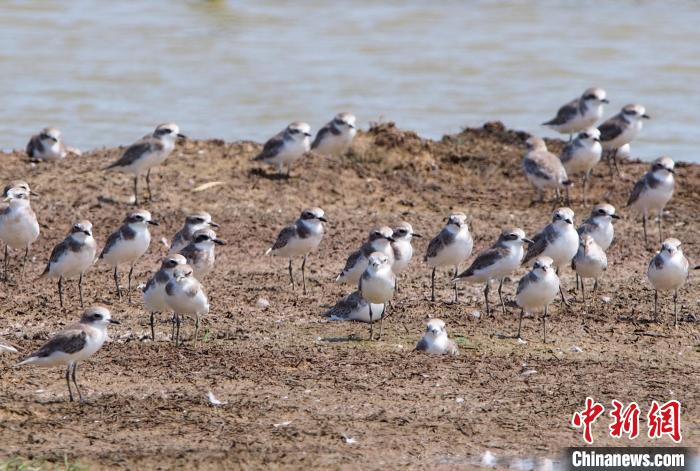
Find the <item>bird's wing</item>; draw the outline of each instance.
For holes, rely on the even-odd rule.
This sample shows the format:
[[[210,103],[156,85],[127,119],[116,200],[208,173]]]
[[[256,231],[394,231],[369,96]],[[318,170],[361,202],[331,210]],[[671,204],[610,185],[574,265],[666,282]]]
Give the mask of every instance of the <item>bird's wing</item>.
[[[284,138],[285,132],[281,131],[273,137],[268,140],[264,145],[262,151],[252,160],[257,161],[266,160],[275,157],[280,151],[284,144]]]
[[[447,244],[447,231],[443,229],[438,235],[431,240],[428,246],[426,254],[424,258],[426,261],[430,258],[436,257],[439,253]]]
[[[645,190],[647,177],[646,175],[640,179],[635,185],[630,195],[626,206],[630,206],[638,200],[641,194]]]
[[[30,354],[28,358],[35,357],[41,358],[50,356],[53,352],[61,352],[69,354],[77,352],[84,348],[86,344],[87,335],[85,331],[77,327],[61,331],[53,337],[44,345],[34,353]]]
[[[108,253],[118,242],[121,238],[121,230],[118,230],[110,235],[107,240],[105,245],[99,257],[101,260],[104,255]]]
[[[417,344],[415,348],[416,351],[425,351],[428,349],[429,345],[425,338],[421,338]]]
[[[469,267],[463,272],[456,277],[459,278],[463,278],[471,276],[476,272],[494,264],[497,260],[501,258],[503,254],[499,247],[492,247],[479,254]]]
[[[600,132],[600,142],[606,142],[612,140],[619,136],[624,130],[624,124],[623,119],[619,114],[603,122],[598,128]]]
[[[343,269],[343,272],[350,271],[355,265],[362,255],[362,251],[361,249],[354,252],[349,256]]]
[[[313,142],[312,143],[311,148],[312,150],[318,147],[325,137],[332,132],[334,128],[332,122],[329,122],[320,129],[317,133]]]
[[[562,106],[558,111],[554,118],[547,122],[543,123],[543,125],[560,125],[564,124],[568,122],[575,117],[578,112],[578,108],[579,100],[575,99],[570,102]]]
[[[29,157],[35,157],[35,153],[44,151],[43,145],[39,136],[40,135],[33,135],[30,139],[26,147],[26,152]]]
[[[536,257],[542,254],[547,246],[548,240],[548,231],[550,230],[550,226],[547,226],[541,233],[537,234],[533,240],[534,243],[529,246],[526,255],[523,260],[522,264],[525,264]]]
[[[296,225],[291,225],[282,229],[279,234],[275,242],[271,248],[271,250],[278,250],[286,246],[292,238],[294,238],[297,233]]]
[[[156,138],[149,137],[138,141],[127,148],[122,157],[105,168],[110,169],[120,167],[127,167],[132,164],[147,152],[164,149],[162,143]]]
[[[323,317],[335,317],[343,319],[347,318],[352,311],[367,303],[362,297],[359,291],[356,291],[338,301],[335,305],[322,314]]]
[[[529,273],[522,277],[519,282],[517,288],[516,295],[520,294],[524,289],[526,289],[529,284],[536,280],[536,275],[535,275],[531,272],[529,272]]]

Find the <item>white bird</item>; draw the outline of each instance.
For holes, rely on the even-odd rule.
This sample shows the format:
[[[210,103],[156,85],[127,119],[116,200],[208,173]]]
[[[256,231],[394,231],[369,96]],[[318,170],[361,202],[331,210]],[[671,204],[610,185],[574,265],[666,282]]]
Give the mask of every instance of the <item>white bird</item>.
[[[119,324],[119,322],[111,318],[110,311],[103,306],[94,306],[85,310],[79,322],[56,334],[44,345],[21,362],[17,366],[28,364],[43,367],[49,367],[63,365],[67,365],[65,377],[68,388],[70,401],[74,400],[71,388],[70,379],[72,380],[81,402],[82,402],[82,395],[76,380],[77,363],[84,360],[95,354],[103,345],[107,337],[107,325],[112,324]]]
[[[448,215],[447,223],[437,236],[430,241],[424,260],[428,266],[432,268],[431,281],[431,301],[435,302],[435,276],[437,268],[449,266],[454,267],[454,272],[453,279],[459,272],[459,265],[467,260],[471,254],[473,246],[473,240],[468,227],[466,214],[459,212]],[[454,290],[454,303],[458,302],[457,282],[453,282]]]
[[[457,346],[452,340],[448,339],[445,322],[440,319],[431,319],[427,324],[425,333],[416,345],[415,350],[431,354],[448,354],[454,356],[460,355]]]
[[[168,123],[157,126],[154,132],[137,141],[128,147],[121,158],[109,165],[105,170],[117,170],[134,175],[134,205],[139,206],[138,193],[138,177],[146,172],[146,182],[150,200],[152,196],[150,185],[150,173],[152,168],[163,163],[175,148],[177,140],[186,138],[180,132],[179,127],[173,123]]]
[[[320,208],[315,207],[303,210],[300,216],[295,223],[286,227],[279,233],[275,242],[266,252],[266,255],[280,256],[289,258],[289,264],[288,268],[290,280],[293,291],[295,288],[292,266],[292,259],[295,257],[303,257],[303,261],[301,266],[302,276],[303,294],[306,294],[305,275],[305,266],[309,253],[317,249],[324,235],[324,227],[323,223],[327,222],[324,211]]]
[[[198,279],[202,279],[212,271],[214,267],[216,257],[215,252],[215,245],[227,245],[226,241],[218,238],[215,232],[210,229],[201,229],[194,233],[192,241],[184,248],[179,253],[185,257],[188,264],[193,268],[194,276]]]
[[[393,230],[387,226],[383,226],[372,229],[366,242],[349,256],[343,269],[336,279],[336,282],[345,283],[357,283],[368,264],[368,259],[371,254],[375,252],[380,252],[386,255],[393,262],[394,253],[390,242],[396,241],[393,237]]]
[[[7,190],[5,200],[10,202],[6,208],[0,208],[0,239],[5,244],[4,259],[4,279],[8,280],[9,248],[20,250],[24,249],[24,255],[21,272],[24,272],[31,245],[39,238],[40,230],[36,215],[31,207],[30,198],[30,191],[21,187],[14,187]]]
[[[264,145],[262,151],[252,160],[257,161],[261,161],[276,167],[279,175],[281,175],[285,164],[287,167],[287,178],[289,177],[292,164],[301,158],[306,153],[310,150],[310,139],[311,134],[309,124],[302,122],[292,122],[283,130],[268,140]]]
[[[33,160],[59,160],[66,157],[69,150],[64,144],[62,140],[62,136],[60,130],[52,127],[43,128],[41,132],[31,137],[26,147],[26,154]]]
[[[651,119],[643,106],[638,104],[628,104],[622,108],[619,113],[602,123],[598,128],[600,132],[600,140],[603,150],[607,150],[611,152],[611,156],[609,160],[611,163],[611,173],[614,165],[615,170],[620,174],[617,161],[620,148],[631,143],[642,129],[644,119]]]
[[[62,284],[64,278],[80,277],[78,283],[81,307],[83,306],[82,282],[85,272],[94,264],[96,256],[96,242],[92,234],[92,224],[85,219],[74,224],[69,235],[53,249],[46,267],[41,277],[58,278],[58,287],[60,306],[63,307],[63,291]]]
[[[603,104],[609,103],[605,90],[598,88],[589,88],[582,93],[581,97],[575,99],[562,106],[558,111],[556,116],[543,124],[562,134],[569,134],[570,138],[574,134],[592,126],[603,117]]]
[[[502,295],[502,290],[504,279],[512,274],[521,264],[524,254],[524,244],[530,244],[534,242],[527,238],[523,230],[518,228],[510,228],[502,231],[496,243],[486,250],[480,253],[468,269],[457,275],[456,280],[465,280],[471,283],[485,283],[484,295],[487,315],[491,313],[488,296],[490,288],[490,280],[499,280],[498,293],[504,315],[507,311]]]
[[[559,279],[553,268],[553,260],[547,256],[540,256],[535,259],[532,270],[520,279],[516,294],[516,303],[521,309],[519,321],[518,332],[515,338],[521,338],[521,331],[523,315],[526,310],[529,314],[537,310],[543,310],[543,340],[546,344],[546,318],[548,314],[548,307],[556,297],[558,291],[560,291],[559,283]]]
[[[192,268],[188,265],[176,267],[173,273],[172,278],[167,284],[165,288],[166,295],[165,298],[167,306],[174,312],[173,320],[176,331],[173,337],[175,345],[179,345],[179,333],[181,321],[180,316],[194,316],[195,320],[195,330],[193,342],[196,346],[197,335],[198,336],[200,317],[209,313],[209,304],[207,296],[198,280],[194,277]]]
[[[185,257],[179,254],[172,254],[162,259],[161,267],[149,280],[143,290],[143,298],[144,306],[150,313],[150,321],[152,340],[155,341],[154,329],[155,317],[155,313],[168,311],[169,307],[166,301],[166,294],[165,290],[166,286],[173,276],[174,270],[179,267],[187,264]]]
[[[527,151],[523,159],[523,170],[528,181],[537,189],[539,197],[539,202],[544,202],[544,190],[548,188],[554,188],[556,193],[556,199],[560,201],[560,190],[565,187],[570,185],[567,173],[560,159],[554,154],[548,151],[544,140],[536,136],[532,136],[526,140]]]
[[[159,225],[152,218],[150,212],[145,210],[138,210],[129,214],[120,228],[109,236],[99,258],[112,266],[116,292],[120,300],[121,294],[119,285],[118,268],[119,264],[129,264],[128,285],[127,292],[129,304],[131,304],[131,283],[134,266],[137,260],[147,251],[151,241],[151,236],[148,225]]]
[[[185,224],[174,236],[168,252],[169,255],[177,254],[192,241],[192,237],[197,230],[210,228],[217,229],[221,226],[212,220],[212,218],[210,214],[206,212],[198,212],[196,213],[188,214],[185,219]]]
[[[610,247],[614,238],[614,228],[613,221],[621,218],[617,215],[615,207],[609,204],[603,203],[594,206],[588,219],[581,224],[577,230],[580,237],[586,234],[591,235],[597,244],[605,251]]]
[[[574,175],[583,174],[583,183],[582,187],[583,201],[584,205],[587,205],[587,194],[588,182],[593,168],[597,165],[601,158],[602,154],[602,147],[600,143],[600,133],[598,129],[594,128],[590,128],[578,134],[576,138],[565,146],[559,158],[563,165],[569,178]],[[568,186],[567,188],[567,200],[568,198]]]
[[[678,322],[678,313],[677,309],[678,291],[685,283],[688,277],[689,269],[689,263],[682,251],[680,241],[674,238],[670,238],[663,241],[661,249],[652,259],[647,270],[647,276],[654,289],[654,318],[658,320],[658,291],[665,292],[672,290],[673,294],[675,326]]]
[[[333,120],[328,123],[319,130],[310,148],[323,155],[338,156],[345,154],[348,151],[357,132],[356,127],[356,117],[350,113],[343,112],[336,115]]]
[[[659,241],[662,241],[662,221],[664,208],[671,199],[673,195],[675,183],[675,178],[674,161],[669,157],[663,156],[654,161],[649,171],[636,183],[628,200],[627,206],[642,214],[643,220],[643,228],[645,245],[648,245],[647,234],[647,219],[652,213],[656,212],[658,216],[658,220]]]
[[[574,224],[574,212],[569,208],[558,208],[553,213],[552,222],[548,225],[538,234],[533,239],[534,243],[529,247],[523,262],[525,264],[537,257],[543,255],[551,258],[558,274],[560,268],[569,265],[571,261],[578,251],[579,243],[579,237]],[[569,305],[565,297],[564,291],[560,289],[561,297],[564,304]]]
[[[380,314],[380,331],[378,339],[381,339],[383,331],[383,320],[385,316],[386,304],[392,299],[394,294],[396,281],[395,276],[392,270],[392,264],[390,258],[380,252],[374,252],[369,256],[368,265],[360,278],[359,283],[358,290],[364,299],[372,305],[379,304],[384,305]],[[370,305],[370,335],[369,339],[373,340],[373,326],[375,313]]]
[[[600,277],[604,274],[607,269],[608,263],[606,253],[595,241],[592,235],[588,234],[584,234],[580,239],[580,244],[577,252],[572,261],[572,267],[576,273],[581,279],[581,286],[583,301],[585,304],[585,278],[593,278],[595,281],[593,289],[593,294],[597,291]]]
[[[334,321],[356,321],[368,323],[370,322],[370,304],[364,299],[359,291],[354,292],[338,301],[334,306],[322,313],[322,316]],[[384,308],[384,303],[378,304],[371,304],[372,313],[382,312]]]
[[[394,256],[392,269],[397,277],[397,292],[399,291],[398,280],[400,275],[406,271],[412,259],[414,250],[412,244],[412,237],[422,238],[422,236],[414,232],[411,224],[407,222],[400,222],[393,230],[393,236],[394,240],[391,244]]]

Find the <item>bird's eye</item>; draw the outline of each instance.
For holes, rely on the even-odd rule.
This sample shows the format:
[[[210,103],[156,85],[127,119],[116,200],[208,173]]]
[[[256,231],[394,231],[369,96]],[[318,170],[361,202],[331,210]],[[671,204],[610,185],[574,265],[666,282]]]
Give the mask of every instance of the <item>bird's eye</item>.
[[[292,134],[295,134],[299,132],[299,130],[297,129],[291,129],[288,131]]]

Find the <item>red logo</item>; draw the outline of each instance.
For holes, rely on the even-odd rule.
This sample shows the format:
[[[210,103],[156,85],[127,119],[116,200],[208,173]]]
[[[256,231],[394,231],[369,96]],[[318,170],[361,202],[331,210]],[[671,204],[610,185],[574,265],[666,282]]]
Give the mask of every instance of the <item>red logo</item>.
[[[648,431],[648,435],[650,439],[660,438],[664,435],[668,435],[674,442],[679,443],[682,438],[680,423],[680,418],[681,406],[679,401],[672,400],[660,406],[657,401],[653,401],[647,417],[649,426]]]
[[[592,433],[592,425],[604,411],[604,405],[597,403],[590,397],[586,397],[586,406],[584,410],[580,412],[575,412],[572,418],[572,423],[574,427],[579,428],[583,427],[583,436],[585,441],[589,444],[593,444]]]
[[[613,400],[612,403],[614,409],[610,412],[610,416],[614,419],[613,423],[609,427],[611,437],[616,438],[621,438],[623,433],[628,434],[629,439],[635,439],[639,434],[639,423],[640,409],[637,403],[633,402],[623,409],[623,404],[617,400]]]

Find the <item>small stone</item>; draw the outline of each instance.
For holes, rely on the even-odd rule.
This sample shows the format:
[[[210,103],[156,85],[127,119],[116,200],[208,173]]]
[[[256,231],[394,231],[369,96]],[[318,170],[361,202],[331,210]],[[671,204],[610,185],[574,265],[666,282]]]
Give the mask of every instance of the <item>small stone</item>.
[[[270,301],[264,298],[259,298],[256,303],[256,305],[259,309],[264,310],[266,310],[270,305]]]
[[[575,345],[570,348],[571,352],[575,353],[579,353],[583,352],[583,349]]]

